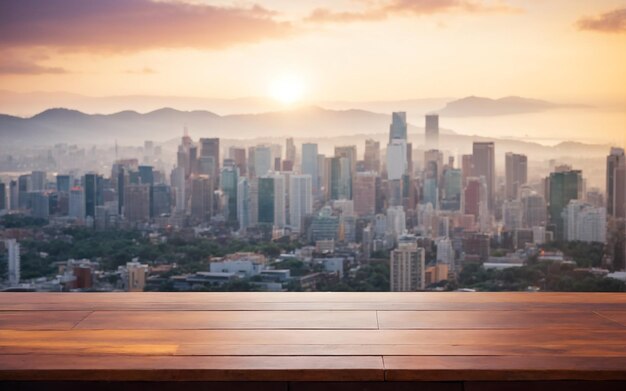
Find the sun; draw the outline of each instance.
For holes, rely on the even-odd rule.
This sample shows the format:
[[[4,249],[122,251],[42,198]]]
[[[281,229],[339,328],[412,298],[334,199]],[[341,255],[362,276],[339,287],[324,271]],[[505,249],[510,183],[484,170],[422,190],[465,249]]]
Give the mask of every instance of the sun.
[[[293,104],[303,99],[305,91],[305,85],[303,79],[297,75],[293,74],[288,75],[284,75],[273,80],[269,85],[268,92],[270,97],[286,105]]]

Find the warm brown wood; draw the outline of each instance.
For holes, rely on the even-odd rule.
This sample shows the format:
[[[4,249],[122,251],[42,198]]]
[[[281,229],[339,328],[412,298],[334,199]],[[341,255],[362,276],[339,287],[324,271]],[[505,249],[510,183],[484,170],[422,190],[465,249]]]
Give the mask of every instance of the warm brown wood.
[[[248,311],[101,311],[97,311],[87,316],[76,328],[81,329],[191,329],[195,330],[200,329],[374,329],[378,328],[375,311]]]
[[[497,311],[493,312],[489,311],[383,311],[378,313],[379,324],[381,329],[560,329],[621,329],[622,325],[589,311],[571,312],[543,311],[511,311],[507,312]]]
[[[120,385],[149,381],[182,381],[221,382],[263,381],[282,389],[321,389],[319,381],[328,382],[326,389],[388,390],[390,383],[408,389],[455,390],[494,386],[498,382],[516,380],[527,386],[527,381],[566,385],[568,380],[603,381],[600,385],[624,384],[604,381],[626,381],[626,294],[513,293],[227,293],[94,293],[82,294],[0,293],[0,389],[5,381],[40,381],[44,384],[59,385],[61,381],[121,381]],[[428,382],[416,388],[412,381]]]

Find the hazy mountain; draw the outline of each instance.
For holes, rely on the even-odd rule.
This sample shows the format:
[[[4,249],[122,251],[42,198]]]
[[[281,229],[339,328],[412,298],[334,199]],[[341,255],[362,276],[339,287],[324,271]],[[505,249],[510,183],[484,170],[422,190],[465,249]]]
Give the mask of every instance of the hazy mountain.
[[[116,139],[124,143],[140,143],[146,140],[164,141],[181,135],[185,126],[192,137],[210,137],[251,138],[270,136],[287,137],[307,137],[312,135],[323,137],[361,133],[377,133],[389,128],[390,116],[361,110],[330,110],[317,107],[304,107],[299,109],[255,114],[241,114],[221,116],[209,111],[182,111],[169,108],[165,108],[142,114],[132,111],[124,111],[108,115],[96,114],[86,114],[79,111],[59,108],[46,110],[30,118],[23,118],[5,115],[0,117],[0,137],[7,143],[29,143],[38,145],[63,142],[90,144],[95,143],[110,143]],[[409,132],[415,132],[419,128],[409,125]],[[451,132],[443,129],[442,134]]]
[[[442,116],[453,117],[494,116],[529,113],[540,112],[560,108],[583,107],[588,107],[581,105],[573,105],[559,104],[537,99],[532,99],[514,96],[506,97],[498,99],[471,96],[446,103],[445,107],[437,112]]]

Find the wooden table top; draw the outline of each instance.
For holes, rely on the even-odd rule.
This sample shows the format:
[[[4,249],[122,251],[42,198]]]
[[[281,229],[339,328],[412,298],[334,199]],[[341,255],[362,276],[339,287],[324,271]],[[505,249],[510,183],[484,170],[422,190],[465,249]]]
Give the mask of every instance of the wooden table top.
[[[179,381],[434,381],[573,380],[626,380],[626,295],[602,293],[0,293],[0,380]]]

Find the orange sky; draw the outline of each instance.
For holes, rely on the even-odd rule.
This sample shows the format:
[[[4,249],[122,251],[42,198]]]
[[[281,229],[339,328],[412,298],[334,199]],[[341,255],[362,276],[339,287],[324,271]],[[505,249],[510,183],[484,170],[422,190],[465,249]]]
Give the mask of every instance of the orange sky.
[[[244,1],[54,0],[7,0],[0,2],[0,89],[15,91],[65,91],[94,96],[138,94],[217,97],[265,96],[272,81],[288,74],[300,80],[305,100],[386,100],[424,97],[499,96],[516,95],[567,102],[610,103],[626,102],[626,0],[326,0],[310,1],[272,0],[252,2]]]

